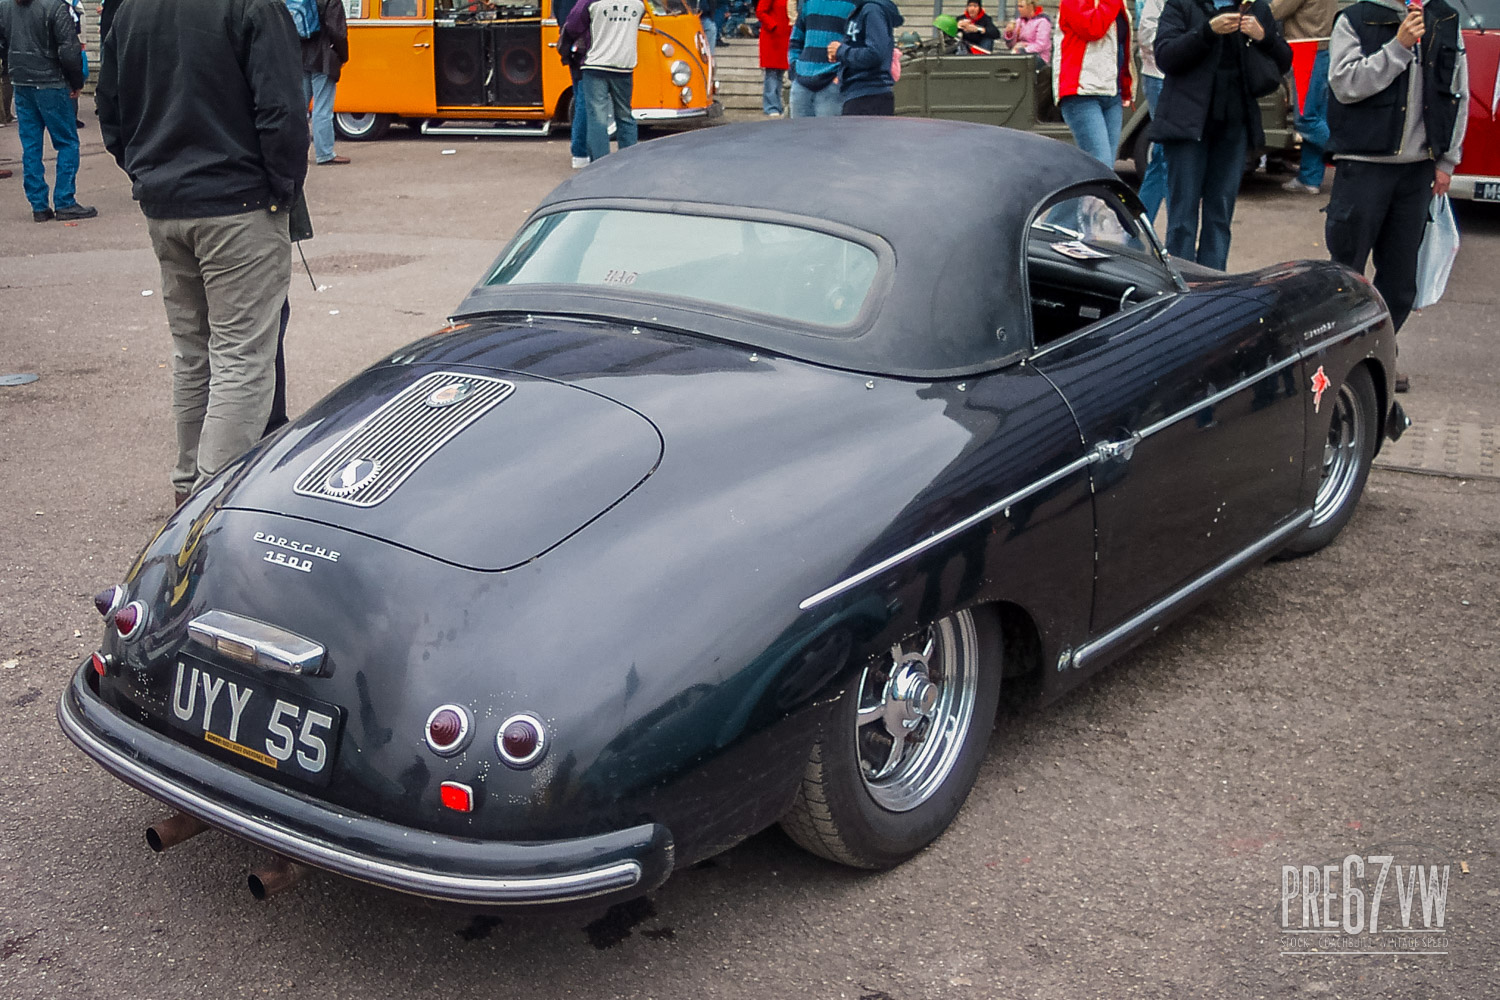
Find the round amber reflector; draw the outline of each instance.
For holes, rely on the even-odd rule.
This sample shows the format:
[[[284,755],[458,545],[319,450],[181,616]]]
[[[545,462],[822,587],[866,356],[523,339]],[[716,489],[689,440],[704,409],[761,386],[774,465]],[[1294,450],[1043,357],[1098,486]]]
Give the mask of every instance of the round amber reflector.
[[[517,768],[529,767],[538,761],[545,751],[545,737],[543,728],[539,720],[527,713],[510,717],[501,726],[497,741],[500,756],[507,765]]]

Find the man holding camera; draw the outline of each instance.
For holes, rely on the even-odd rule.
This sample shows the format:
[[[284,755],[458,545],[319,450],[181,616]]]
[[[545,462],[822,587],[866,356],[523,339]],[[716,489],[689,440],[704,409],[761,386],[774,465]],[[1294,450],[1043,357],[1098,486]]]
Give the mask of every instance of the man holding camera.
[[[1461,154],[1468,114],[1469,92],[1465,55],[1456,12],[1443,0],[1403,4],[1396,0],[1360,0],[1337,15],[1329,47],[1329,88],[1335,100],[1328,107],[1328,126],[1337,170],[1327,214],[1325,237],[1332,259],[1361,272],[1373,253],[1375,271],[1373,282],[1386,301],[1398,332],[1415,302],[1417,257],[1432,197],[1446,193]],[[1406,390],[1407,379],[1397,376],[1397,392]]]

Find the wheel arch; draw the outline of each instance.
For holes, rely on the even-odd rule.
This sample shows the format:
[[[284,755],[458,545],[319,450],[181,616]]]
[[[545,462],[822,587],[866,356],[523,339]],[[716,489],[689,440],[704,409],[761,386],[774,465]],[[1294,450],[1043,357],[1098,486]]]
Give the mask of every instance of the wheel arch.
[[[1363,366],[1369,368],[1377,403],[1377,417],[1379,425],[1376,432],[1375,455],[1379,455],[1386,439],[1384,431],[1389,410],[1389,394],[1387,386],[1387,376],[1384,364],[1378,357],[1370,356],[1363,359],[1353,367],[1357,368]]]

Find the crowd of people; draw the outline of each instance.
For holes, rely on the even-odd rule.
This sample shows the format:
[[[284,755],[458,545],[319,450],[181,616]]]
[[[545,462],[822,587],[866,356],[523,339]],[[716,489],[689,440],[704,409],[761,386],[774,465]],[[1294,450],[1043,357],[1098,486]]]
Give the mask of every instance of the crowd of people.
[[[1327,155],[1337,164],[1325,225],[1331,258],[1361,272],[1373,256],[1374,278],[1399,332],[1416,298],[1416,260],[1429,202],[1447,190],[1462,151],[1470,95],[1458,19],[1446,0],[1359,0],[1335,16],[1333,0],[1138,0],[1133,19],[1121,0],[1063,0],[1055,22],[1029,1],[1003,29],[973,0],[952,30],[967,50],[1025,52],[1050,65],[1055,100],[1079,147],[1113,167],[1124,105],[1136,98],[1132,44],[1139,47],[1141,94],[1152,110],[1151,150],[1140,193],[1150,218],[1166,204],[1166,248],[1178,259],[1222,269],[1228,260],[1232,215],[1247,151],[1263,144],[1258,98],[1280,84],[1293,61],[1287,39],[1328,39],[1296,107],[1304,154],[1288,192],[1320,192]],[[96,106],[104,145],[130,178],[161,268],[163,297],[173,342],[173,403],[179,451],[172,478],[177,501],[286,419],[281,344],[286,332],[291,240],[311,231],[297,220],[310,147],[316,165],[348,163],[333,152],[332,95],[348,51],[342,0],[105,0]],[[904,19],[892,0],[802,0],[794,24],[786,17],[786,0],[758,0],[766,115],[781,115],[782,74],[790,75],[792,116],[892,115],[899,63],[894,38]],[[0,54],[14,91],[25,191],[37,222],[91,218],[96,211],[75,201],[79,123],[74,102],[89,72],[70,0],[0,0]],[[621,149],[637,142],[631,90],[643,0],[559,0],[559,50],[575,80],[574,166],[608,154],[610,119]],[[58,150],[54,184],[49,191],[41,159],[44,133]],[[0,126],[10,124],[9,94],[1,92]],[[183,50],[176,40],[190,36],[199,44]]]

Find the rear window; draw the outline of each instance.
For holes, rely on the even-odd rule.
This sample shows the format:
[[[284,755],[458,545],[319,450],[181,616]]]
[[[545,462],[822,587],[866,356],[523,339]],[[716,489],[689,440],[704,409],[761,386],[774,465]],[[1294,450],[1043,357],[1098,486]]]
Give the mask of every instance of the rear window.
[[[631,295],[666,296],[823,328],[830,332],[850,326],[861,313],[877,273],[878,257],[870,247],[830,234],[781,223],[631,210],[579,209],[537,218],[522,232],[485,284],[492,285],[552,284],[616,288]]]

